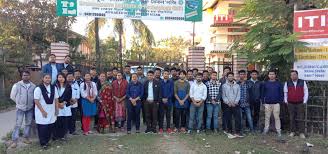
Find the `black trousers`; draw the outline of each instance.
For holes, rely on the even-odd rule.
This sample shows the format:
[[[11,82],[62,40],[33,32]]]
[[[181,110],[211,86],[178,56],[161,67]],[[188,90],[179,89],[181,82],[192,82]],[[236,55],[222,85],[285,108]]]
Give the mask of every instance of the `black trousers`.
[[[72,115],[69,119],[68,125],[69,133],[71,134],[75,132],[76,130],[76,122],[77,112],[77,108],[71,108],[71,111]]]
[[[83,130],[82,125],[83,125],[82,122],[83,112],[81,100],[80,98],[78,101],[78,108],[80,117],[79,118],[81,125],[81,130]]]
[[[230,107],[226,108],[227,123],[228,129],[230,133],[233,133],[232,124],[232,117],[233,115],[235,126],[235,133],[239,134],[240,132],[241,134],[241,118],[240,120],[241,114],[239,106],[234,106],[236,107]]]
[[[186,114],[188,109],[186,108],[176,108],[175,111],[175,125],[176,129],[179,129],[183,127],[184,128],[186,128]]]
[[[145,101],[145,111],[146,119],[147,129],[151,129],[156,130],[157,123],[158,117],[157,118],[158,114],[158,109],[159,103],[155,102],[153,102]]]
[[[228,126],[227,122],[228,124],[227,119],[227,108],[229,108],[229,106],[227,104],[223,103],[221,103],[222,115],[222,130],[227,130],[227,124]],[[223,102],[223,100],[220,101]]]
[[[56,121],[54,125],[54,130],[53,139],[55,140],[59,139],[64,138],[68,130],[68,122],[70,118],[71,117],[59,116],[58,116]]]
[[[165,105],[162,103],[160,103],[159,106],[159,111],[160,115],[159,122],[159,128],[162,129],[163,129],[164,121],[164,116],[166,119],[166,127],[167,129],[172,127],[170,127],[171,118],[171,114],[172,106],[166,105]]]
[[[40,145],[43,146],[47,145],[50,140],[51,136],[53,132],[53,128],[54,124],[46,124],[48,125],[37,124],[38,135],[39,139]]]
[[[259,124],[260,110],[261,103],[257,101],[251,101],[250,104],[251,113],[253,120],[253,125],[255,129],[258,129],[259,128]]]

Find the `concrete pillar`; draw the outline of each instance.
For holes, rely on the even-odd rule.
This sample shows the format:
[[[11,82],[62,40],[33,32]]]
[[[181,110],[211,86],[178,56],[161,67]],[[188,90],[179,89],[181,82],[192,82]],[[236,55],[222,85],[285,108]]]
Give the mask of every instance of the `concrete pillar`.
[[[190,69],[194,68],[198,68],[201,71],[205,69],[205,47],[189,47],[188,58],[188,66],[186,66]]]
[[[232,52],[233,60],[233,72],[235,75],[236,79],[238,79],[238,71],[241,70],[246,70],[247,72],[247,66],[248,60],[246,56],[241,55],[241,53],[238,53],[234,52],[233,54]]]

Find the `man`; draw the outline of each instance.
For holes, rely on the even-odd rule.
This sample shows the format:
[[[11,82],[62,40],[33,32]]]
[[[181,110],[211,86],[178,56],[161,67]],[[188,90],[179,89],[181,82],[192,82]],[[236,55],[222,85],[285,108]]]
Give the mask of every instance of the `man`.
[[[280,112],[280,104],[278,104],[283,102],[283,88],[281,84],[276,78],[276,74],[275,70],[270,70],[268,75],[269,79],[268,81],[265,81],[263,85],[261,99],[264,104],[265,112],[265,125],[263,133],[264,135],[268,133],[270,124],[270,119],[272,114],[273,114],[275,121],[275,127],[279,138],[281,135],[281,129]]]
[[[185,133],[186,129],[186,114],[188,113],[189,107],[189,98],[190,86],[189,82],[185,80],[186,73],[187,72],[183,70],[179,72],[179,75],[180,79],[174,83],[174,87],[175,105],[175,123],[174,122],[175,126],[174,132],[177,132],[178,130],[183,133]]]
[[[111,83],[116,79],[116,76],[115,78],[112,70],[108,70],[110,71],[107,71],[106,76],[107,76],[107,80],[110,84]]]
[[[99,83],[99,80],[96,68],[94,67],[93,66],[90,70],[91,79],[94,83],[98,84],[96,83]],[[97,84],[98,91],[100,88],[100,86],[99,88]]]
[[[143,102],[144,100],[146,118],[147,128],[145,132],[146,133],[151,133],[149,132],[156,133],[157,133],[156,128],[157,124],[158,108],[160,101],[161,103],[162,97],[161,88],[161,84],[159,81],[155,80],[154,79],[154,72],[152,71],[148,71],[147,76],[148,80],[145,82],[144,87],[144,91]]]
[[[224,67],[222,77],[219,81],[222,85],[226,82],[227,78],[227,73],[231,72],[232,70],[229,66],[225,66],[227,67]]]
[[[250,91],[250,104],[251,114],[253,118],[253,122],[254,130],[257,130],[259,127],[259,120],[260,112],[261,100],[260,102],[261,94],[261,86],[262,82],[258,80],[258,74],[259,74],[257,70],[252,70],[251,73],[251,78],[248,83],[249,83],[251,88]]]
[[[179,78],[177,70],[175,67],[173,67],[170,69],[171,77],[171,78],[174,82],[178,80]]]
[[[64,64],[63,62],[62,67],[68,71],[68,73],[74,73],[74,69],[72,65],[71,64],[71,57],[68,55],[66,55],[64,60]]]
[[[72,114],[69,119],[68,125],[69,133],[73,135],[78,135],[78,133],[76,131],[76,121],[78,105],[79,104],[78,102],[80,98],[80,84],[79,86],[78,82],[74,82],[74,75],[71,73],[70,72],[67,76],[67,83],[71,86],[72,92],[72,98],[70,102],[71,106],[70,105]]]
[[[213,71],[214,71],[212,67],[208,67],[207,70],[209,74],[210,75],[211,75]]]
[[[299,134],[300,138],[304,139],[305,137],[305,129],[304,122],[300,121],[298,121],[304,119],[304,104],[306,104],[307,103],[309,94],[308,93],[308,89],[307,85],[305,81],[298,78],[298,73],[296,70],[292,70],[290,74],[290,76],[291,80],[287,81],[284,86],[284,102],[288,104],[288,108],[290,120],[290,126],[291,132],[289,136],[292,137],[296,134],[295,133]]]
[[[64,67],[61,71],[61,73],[63,73],[66,77],[68,73],[69,73],[67,69],[65,68]]]
[[[211,75],[211,79],[208,83],[207,85],[208,87],[208,94],[206,108],[207,106],[206,128],[208,132],[211,128],[211,123],[213,120],[213,124],[214,132],[217,133],[218,131],[218,117],[221,106],[221,102],[219,98],[221,98],[219,91],[220,91],[221,84],[217,79],[217,72],[213,71]]]
[[[190,84],[194,82],[193,70],[188,70],[187,73],[187,79]]]
[[[131,66],[129,65],[125,65],[124,70],[124,75],[123,75],[125,80],[129,83],[131,80]]]
[[[82,82],[83,82],[83,78],[81,76],[81,71],[77,69],[74,71],[74,80],[73,82],[77,84],[78,84],[79,88]],[[83,113],[82,108],[81,99],[79,99],[78,102],[78,108],[80,115],[81,128],[82,130],[82,117]]]
[[[222,115],[222,129],[225,130],[227,129],[227,119],[225,107],[228,107],[223,103],[221,103]],[[224,66],[222,78],[218,81],[221,83],[221,86],[226,83],[227,79],[227,75],[230,71],[231,73],[231,68],[228,66],[226,66],[225,68]],[[222,96],[222,88],[220,88],[220,96]],[[221,102],[223,101],[222,98],[218,98],[222,101]]]
[[[115,67],[112,69],[114,78],[116,78],[118,72],[118,68],[116,67]]]
[[[202,81],[205,85],[210,79],[209,76],[209,72],[206,70],[204,70],[203,73],[203,77]]]
[[[161,69],[159,68],[155,68],[155,80],[161,81],[162,80],[161,77]]]
[[[238,71],[239,76],[239,80],[238,83],[240,87],[240,96],[239,105],[241,112],[241,128],[243,128],[243,123],[242,125],[243,117],[243,112],[246,116],[246,117],[249,129],[250,129],[250,132],[253,132],[253,122],[251,114],[249,99],[250,88],[251,88],[250,84],[247,80],[247,75],[245,70],[242,70]]]
[[[159,105],[160,120],[159,121],[159,133],[163,133],[163,129],[164,117],[166,117],[166,126],[167,130],[165,131],[169,134],[172,133],[171,126],[170,128],[172,106],[173,104],[172,100],[174,88],[174,84],[172,80],[169,80],[169,70],[164,70],[163,75],[163,80],[161,80],[161,84],[162,100]]]
[[[117,74],[117,80],[116,80],[112,83],[113,91],[113,96],[115,104],[115,117],[117,127],[123,130],[124,123],[126,118],[126,97],[126,91],[128,86],[128,82],[124,79],[122,74],[123,73],[119,72]]]
[[[204,103],[207,97],[207,89],[206,85],[202,82],[203,75],[202,73],[198,73],[196,77],[196,84],[195,82],[192,86],[191,84],[190,94],[191,102],[192,100],[190,107],[189,126],[188,134],[189,133],[191,133],[191,131],[193,128],[194,124],[194,120],[196,120],[197,123],[196,127],[197,133],[200,133],[200,130],[202,125],[203,113],[204,107]],[[196,119],[195,118],[196,115]]]
[[[198,69],[197,68],[193,68],[192,70],[193,74],[192,72],[194,79],[198,73]]]
[[[49,74],[51,77],[51,83],[54,84],[57,78],[57,74],[60,73],[63,68],[61,64],[56,63],[56,55],[52,54],[49,57],[49,63],[43,66],[42,71],[43,74]]]
[[[139,67],[138,65],[137,70],[138,81],[142,83],[143,85],[147,79],[147,77],[145,77],[143,70],[143,69],[140,65]]]
[[[29,139],[30,134],[30,130],[33,117],[33,115],[34,109],[33,111],[34,104],[33,100],[34,90],[36,86],[30,81],[30,72],[28,71],[22,71],[21,76],[22,80],[13,85],[10,96],[11,100],[13,100],[16,104],[16,124],[12,134],[12,139],[13,143],[11,144],[10,148],[16,148],[19,136],[20,130],[21,127],[23,122],[23,118],[25,117],[25,125],[23,133],[24,133],[24,137],[23,142],[30,145],[31,141]]]
[[[240,87],[234,80],[234,73],[230,72],[228,73],[227,74],[227,81],[222,87],[222,96],[224,107],[225,105],[227,119],[228,135],[229,138],[242,137],[241,131],[241,127],[240,122],[241,124],[240,113],[239,101],[240,99]],[[235,131],[233,131],[232,126],[232,115],[233,115],[235,126]],[[234,133],[234,135],[231,134]]]

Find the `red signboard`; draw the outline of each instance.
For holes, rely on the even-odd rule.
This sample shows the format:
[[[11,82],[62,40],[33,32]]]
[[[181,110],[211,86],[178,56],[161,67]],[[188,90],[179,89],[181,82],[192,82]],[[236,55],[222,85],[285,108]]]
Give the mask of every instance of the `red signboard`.
[[[317,9],[315,10],[309,10],[295,11],[294,14],[294,32],[299,32],[303,35],[299,38],[301,39],[307,39],[324,38],[328,38],[328,21],[327,23],[328,17],[328,9]]]

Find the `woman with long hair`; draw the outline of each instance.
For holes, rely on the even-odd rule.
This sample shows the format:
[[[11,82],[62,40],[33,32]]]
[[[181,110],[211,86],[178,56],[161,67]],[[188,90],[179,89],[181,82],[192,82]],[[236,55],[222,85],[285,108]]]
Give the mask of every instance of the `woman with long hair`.
[[[67,84],[66,77],[64,73],[59,73],[57,76],[56,80],[55,85],[57,89],[59,98],[59,110],[57,120],[55,123],[55,127],[53,139],[55,140],[59,139],[62,140],[66,140],[66,138],[65,137],[68,130],[69,118],[72,116],[70,104],[70,101],[72,97],[72,91],[71,86]]]
[[[106,81],[106,77],[105,73],[101,73],[99,77],[99,82],[100,80],[101,87],[99,91],[99,101],[100,103],[98,109],[98,114],[99,118],[98,125],[98,132],[104,132],[104,129],[110,125],[113,132],[114,130],[115,132],[115,117],[114,119],[115,105],[113,100],[112,91],[113,91],[112,87],[110,83]]]
[[[81,97],[82,111],[83,109],[82,124],[83,134],[86,135],[91,134],[90,127],[91,118],[96,115],[97,110],[97,106],[95,102],[98,92],[97,88],[96,83],[92,82],[90,73],[86,73],[84,76],[84,82],[80,85],[81,93],[82,99]]]

